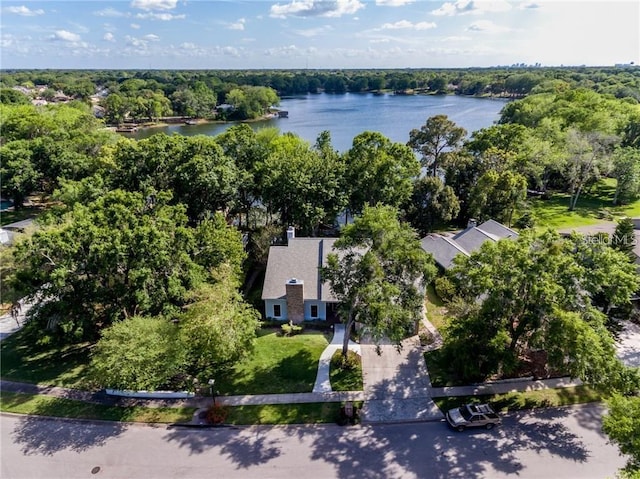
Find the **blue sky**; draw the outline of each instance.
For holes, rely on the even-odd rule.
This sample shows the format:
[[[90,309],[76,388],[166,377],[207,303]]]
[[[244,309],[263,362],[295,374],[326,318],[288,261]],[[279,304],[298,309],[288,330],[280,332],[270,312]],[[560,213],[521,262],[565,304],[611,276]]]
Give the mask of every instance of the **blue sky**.
[[[267,68],[429,68],[509,65],[516,63],[555,65],[611,65],[618,63],[640,62],[640,2],[636,0],[612,1],[560,1],[550,0],[496,1],[462,0],[448,2],[420,0],[296,0],[264,1],[146,0],[106,1],[96,0],[31,2],[1,0],[0,5],[0,68],[234,69]]]

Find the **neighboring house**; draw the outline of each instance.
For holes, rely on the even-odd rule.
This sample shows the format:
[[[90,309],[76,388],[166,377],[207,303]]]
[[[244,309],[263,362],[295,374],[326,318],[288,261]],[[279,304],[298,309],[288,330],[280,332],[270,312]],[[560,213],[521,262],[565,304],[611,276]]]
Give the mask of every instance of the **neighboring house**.
[[[469,255],[480,248],[487,241],[491,241],[495,242],[501,239],[515,239],[519,236],[517,232],[493,220],[489,220],[478,226],[474,220],[470,220],[466,229],[452,236],[446,236],[439,234],[430,234],[421,240],[422,248],[427,252],[432,254],[437,265],[442,269],[446,270],[452,267],[454,258],[459,254]]]
[[[298,323],[307,320],[324,320],[332,322],[338,322],[336,313],[338,301],[332,293],[328,283],[321,282],[320,267],[325,266],[328,254],[333,251],[333,246],[337,238],[295,238],[295,228],[290,227],[287,232],[288,243],[284,246],[272,246],[269,252],[262,295],[265,305],[265,317],[273,319]]]
[[[0,230],[0,244],[9,245],[13,243],[15,238],[16,234],[23,233],[25,232],[25,230],[33,225],[33,218],[24,220],[2,226]]]

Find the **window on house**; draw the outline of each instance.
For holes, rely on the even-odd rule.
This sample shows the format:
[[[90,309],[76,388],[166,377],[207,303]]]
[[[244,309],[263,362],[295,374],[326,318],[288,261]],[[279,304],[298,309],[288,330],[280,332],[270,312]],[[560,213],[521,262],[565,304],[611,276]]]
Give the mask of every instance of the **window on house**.
[[[274,317],[281,317],[281,306],[282,305],[276,304],[274,305],[273,306],[273,311]]]
[[[316,305],[311,305],[311,309],[310,307],[311,313],[311,317],[313,318],[317,318],[318,316],[318,306]]]

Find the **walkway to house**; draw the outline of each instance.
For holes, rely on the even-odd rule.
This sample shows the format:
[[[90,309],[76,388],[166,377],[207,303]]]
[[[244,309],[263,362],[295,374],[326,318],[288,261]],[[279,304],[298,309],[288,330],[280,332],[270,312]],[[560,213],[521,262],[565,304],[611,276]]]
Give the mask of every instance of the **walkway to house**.
[[[343,324],[335,324],[333,337],[330,344],[325,349],[322,353],[319,361],[317,375],[313,389],[313,393],[324,393],[332,391],[330,380],[330,365],[331,359],[336,351],[342,349],[345,332],[345,328]],[[350,340],[349,341],[348,348],[361,356],[361,350],[360,345]]]

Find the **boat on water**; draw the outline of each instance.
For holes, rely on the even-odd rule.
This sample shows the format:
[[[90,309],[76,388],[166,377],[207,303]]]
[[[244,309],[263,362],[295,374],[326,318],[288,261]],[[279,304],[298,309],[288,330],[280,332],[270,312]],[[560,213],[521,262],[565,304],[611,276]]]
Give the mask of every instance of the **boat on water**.
[[[117,127],[115,131],[121,133],[132,133],[137,131],[139,129],[135,126],[130,126],[132,127]]]
[[[197,125],[198,123],[199,122],[195,119],[188,119],[183,122],[187,125]]]

